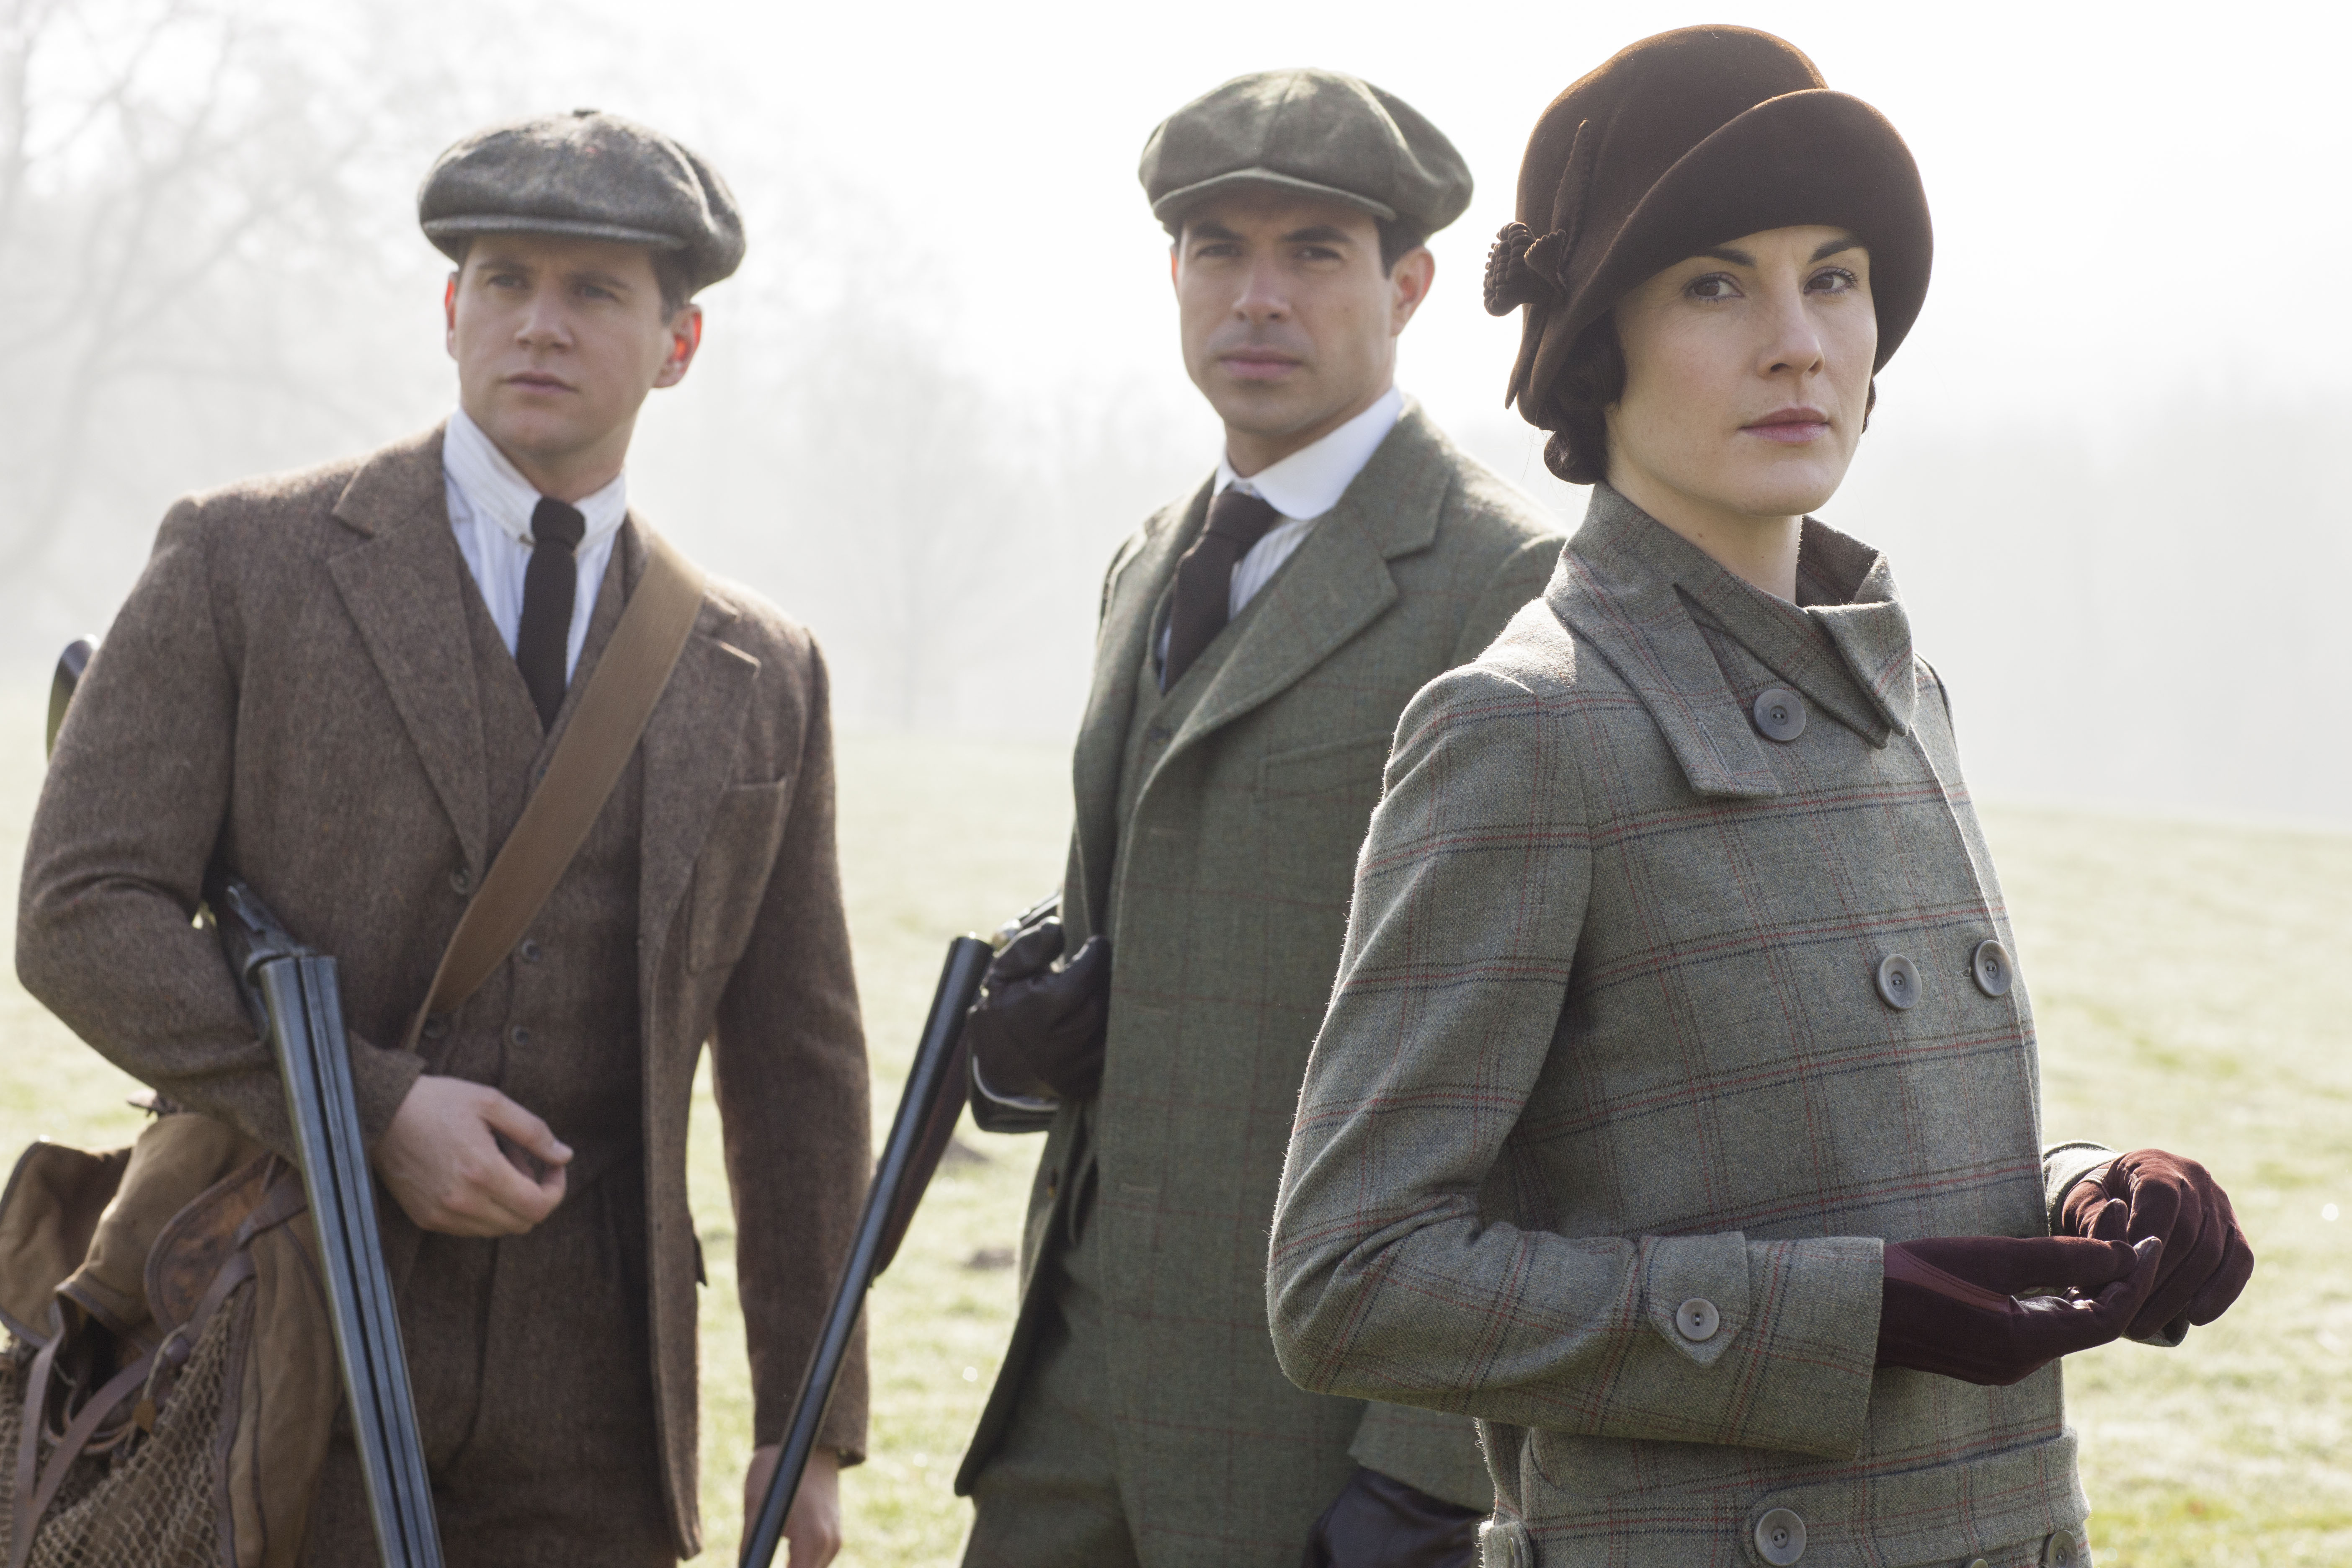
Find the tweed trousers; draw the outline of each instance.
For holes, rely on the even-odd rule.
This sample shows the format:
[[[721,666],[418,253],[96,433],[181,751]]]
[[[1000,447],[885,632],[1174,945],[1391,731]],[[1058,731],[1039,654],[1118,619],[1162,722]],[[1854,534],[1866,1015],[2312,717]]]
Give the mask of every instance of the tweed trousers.
[[[2049,1227],[2032,1024],[2022,983],[1981,981],[1980,944],[2016,944],[1961,775],[1941,683],[1916,653],[1889,567],[1874,550],[1807,521],[1797,606],[1754,590],[1602,485],[1546,592],[1476,663],[1434,680],[1406,711],[1359,868],[1345,959],[1303,1088],[1269,1254],[1269,1317],[1285,1369],[1305,1386],[1476,1415],[1497,1489],[1493,1562],[1660,1568],[1771,1562],[1757,1532],[1776,1509],[1803,1519],[1807,1564],[1951,1563],[2079,1527],[2085,1514],[2055,1364],[2006,1389],[1874,1366],[1884,1240],[1958,1234],[2042,1236]]]

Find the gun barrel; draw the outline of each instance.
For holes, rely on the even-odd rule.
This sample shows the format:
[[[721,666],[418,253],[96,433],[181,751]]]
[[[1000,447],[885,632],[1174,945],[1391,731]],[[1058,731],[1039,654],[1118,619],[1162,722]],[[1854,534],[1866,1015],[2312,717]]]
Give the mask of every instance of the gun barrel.
[[[928,1019],[817,1347],[803,1380],[773,1475],[739,1558],[743,1568],[770,1568],[866,1295],[886,1263],[894,1217],[909,1209],[929,1171],[918,1169],[918,1152],[944,1094],[961,1095],[962,1076],[954,1072],[965,1015],[976,995],[993,952],[989,943],[967,935],[950,942]]]

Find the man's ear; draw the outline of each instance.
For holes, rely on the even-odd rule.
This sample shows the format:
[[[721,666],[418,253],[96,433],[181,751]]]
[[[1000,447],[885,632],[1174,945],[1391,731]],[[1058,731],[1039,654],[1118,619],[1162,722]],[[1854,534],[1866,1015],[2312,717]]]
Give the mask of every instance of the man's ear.
[[[445,289],[445,347],[453,359],[457,355],[455,311],[459,272],[454,268],[448,276]]]
[[[1391,272],[1392,310],[1391,332],[1400,334],[1427,297],[1433,282],[1434,257],[1423,245],[1400,258]]]
[[[669,340],[668,352],[653,384],[656,388],[674,386],[683,380],[698,350],[702,336],[704,319],[699,304],[688,303],[671,321],[667,329]]]

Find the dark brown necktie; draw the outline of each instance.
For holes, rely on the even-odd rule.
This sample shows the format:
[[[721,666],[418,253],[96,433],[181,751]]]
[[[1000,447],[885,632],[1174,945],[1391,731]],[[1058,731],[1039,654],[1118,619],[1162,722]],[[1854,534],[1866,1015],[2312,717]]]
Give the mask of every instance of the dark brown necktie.
[[[1169,623],[1169,640],[1160,686],[1170,690],[1228,623],[1233,569],[1280,519],[1280,513],[1263,499],[1230,484],[1211,504],[1204,531],[1179,562]]]
[[[584,517],[576,508],[550,498],[541,498],[532,514],[533,550],[526,570],[523,604],[514,656],[545,730],[551,727],[562,701],[568,681],[567,657],[577,577],[575,551],[584,533]]]

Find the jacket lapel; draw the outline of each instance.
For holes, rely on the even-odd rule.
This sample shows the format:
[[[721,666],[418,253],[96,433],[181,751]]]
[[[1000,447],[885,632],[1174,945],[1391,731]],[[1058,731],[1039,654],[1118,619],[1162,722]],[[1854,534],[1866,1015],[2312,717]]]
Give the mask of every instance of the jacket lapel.
[[[666,939],[721,797],[729,784],[759,665],[757,659],[723,641],[720,634],[737,617],[734,607],[707,589],[696,626],[647,722],[640,742],[644,772],[640,858],[640,931],[648,939],[640,945],[640,994],[651,997]],[[645,526],[633,511],[624,528],[627,588],[634,593],[647,559],[639,532]]]
[[[1159,764],[1262,705],[1297,682],[1378,617],[1399,595],[1387,560],[1429,547],[1451,479],[1444,439],[1416,405],[1408,402],[1396,425],[1332,510],[1315,522],[1291,559],[1264,589],[1234,647],[1170,744]]]
[[[441,458],[442,431],[436,429],[372,457],[355,474],[334,508],[334,516],[362,539],[330,560],[328,567],[460,843],[468,868],[478,878],[487,868],[488,813],[485,751],[462,595],[473,591],[449,521]]]
[[[1094,931],[1106,900],[1116,843],[1119,775],[1139,679],[1156,606],[1173,577],[1180,558],[1204,522],[1211,486],[1205,482],[1187,504],[1165,510],[1145,531],[1141,541],[1112,565],[1097,637],[1092,687],[1074,753],[1073,776],[1078,856],[1087,905],[1084,930]]]
[[[1594,486],[1586,520],[1570,541],[1545,595],[1559,618],[1591,643],[1647,708],[1695,792],[1714,796],[1759,798],[1779,794],[1779,784],[1713,656],[1677,592],[1674,575],[1653,563],[1653,548],[1690,547],[1603,484]]]

